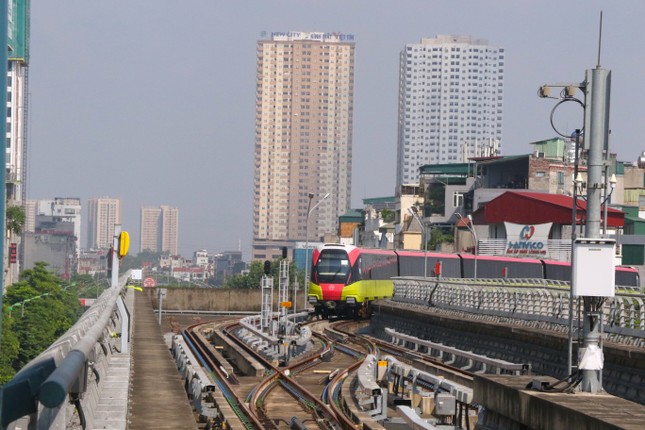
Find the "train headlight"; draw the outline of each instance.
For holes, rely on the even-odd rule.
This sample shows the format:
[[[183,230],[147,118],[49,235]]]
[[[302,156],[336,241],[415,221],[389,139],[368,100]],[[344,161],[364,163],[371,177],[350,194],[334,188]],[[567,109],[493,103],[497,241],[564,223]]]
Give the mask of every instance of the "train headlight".
[[[354,297],[347,297],[346,301],[348,305],[355,305],[356,303],[356,298]]]
[[[308,298],[308,302],[314,304],[318,303],[317,302],[317,297],[315,296],[309,296]]]

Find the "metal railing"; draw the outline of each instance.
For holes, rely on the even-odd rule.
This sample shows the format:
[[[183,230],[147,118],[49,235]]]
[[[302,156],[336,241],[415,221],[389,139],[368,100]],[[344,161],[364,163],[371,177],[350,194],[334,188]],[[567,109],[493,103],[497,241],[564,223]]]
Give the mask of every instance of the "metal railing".
[[[2,387],[0,425],[2,429],[35,428],[69,428],[76,426],[83,428],[93,428],[94,412],[113,354],[127,353],[130,329],[129,314],[123,301],[124,287],[130,272],[120,278],[117,286],[107,289],[70,329],[46,350],[30,362],[16,374],[14,378]]]
[[[542,279],[485,279],[469,280],[458,278],[395,278],[393,300],[410,304],[472,314],[479,318],[494,320],[501,318],[513,318],[519,325],[536,326],[545,326],[556,331],[567,331],[569,319],[569,283],[565,281],[546,281]],[[603,307],[603,321],[604,331],[610,340],[628,344],[645,346],[645,296],[636,289],[617,286],[615,297],[607,298]],[[577,306],[574,306],[574,320],[577,315]]]

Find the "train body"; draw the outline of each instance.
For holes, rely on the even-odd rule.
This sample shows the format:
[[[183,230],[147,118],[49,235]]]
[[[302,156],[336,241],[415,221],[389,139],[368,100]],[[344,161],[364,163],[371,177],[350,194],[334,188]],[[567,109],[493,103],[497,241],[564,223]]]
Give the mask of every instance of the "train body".
[[[394,285],[392,278],[400,276],[420,276],[454,278],[474,278],[476,273],[476,278],[532,278],[567,281],[571,280],[571,267],[569,263],[538,259],[503,257],[462,254],[401,250],[367,249],[349,245],[327,244],[313,251],[308,296],[309,304],[314,307],[316,313],[325,316],[332,314],[357,316],[361,310],[365,311],[371,301],[393,296]],[[637,269],[629,267],[617,266],[615,275],[616,285],[636,287],[641,286]]]

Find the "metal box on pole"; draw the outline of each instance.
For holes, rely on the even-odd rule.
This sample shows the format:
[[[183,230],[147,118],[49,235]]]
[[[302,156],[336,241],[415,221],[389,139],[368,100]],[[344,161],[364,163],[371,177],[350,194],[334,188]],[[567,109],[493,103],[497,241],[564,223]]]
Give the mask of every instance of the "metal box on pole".
[[[574,241],[573,257],[574,265],[573,263],[574,271],[572,278],[574,296],[609,297],[615,297],[615,252],[616,242],[612,239],[601,239],[579,238]]]

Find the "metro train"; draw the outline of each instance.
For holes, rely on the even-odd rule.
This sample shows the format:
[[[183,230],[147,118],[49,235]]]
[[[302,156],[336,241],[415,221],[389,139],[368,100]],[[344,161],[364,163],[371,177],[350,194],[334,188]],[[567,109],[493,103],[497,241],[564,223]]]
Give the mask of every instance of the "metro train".
[[[335,244],[326,244],[313,251],[308,296],[308,303],[314,307],[316,314],[325,317],[331,314],[356,316],[366,311],[371,301],[391,297],[393,293],[394,286],[392,278],[399,276],[439,276],[447,278],[474,278],[476,269],[476,278],[532,278],[567,281],[571,280],[571,267],[569,263],[556,261],[524,258],[500,257],[466,254],[460,254],[403,250],[367,249],[349,245]],[[638,270],[628,266],[617,266],[615,272],[615,285],[640,287]]]

